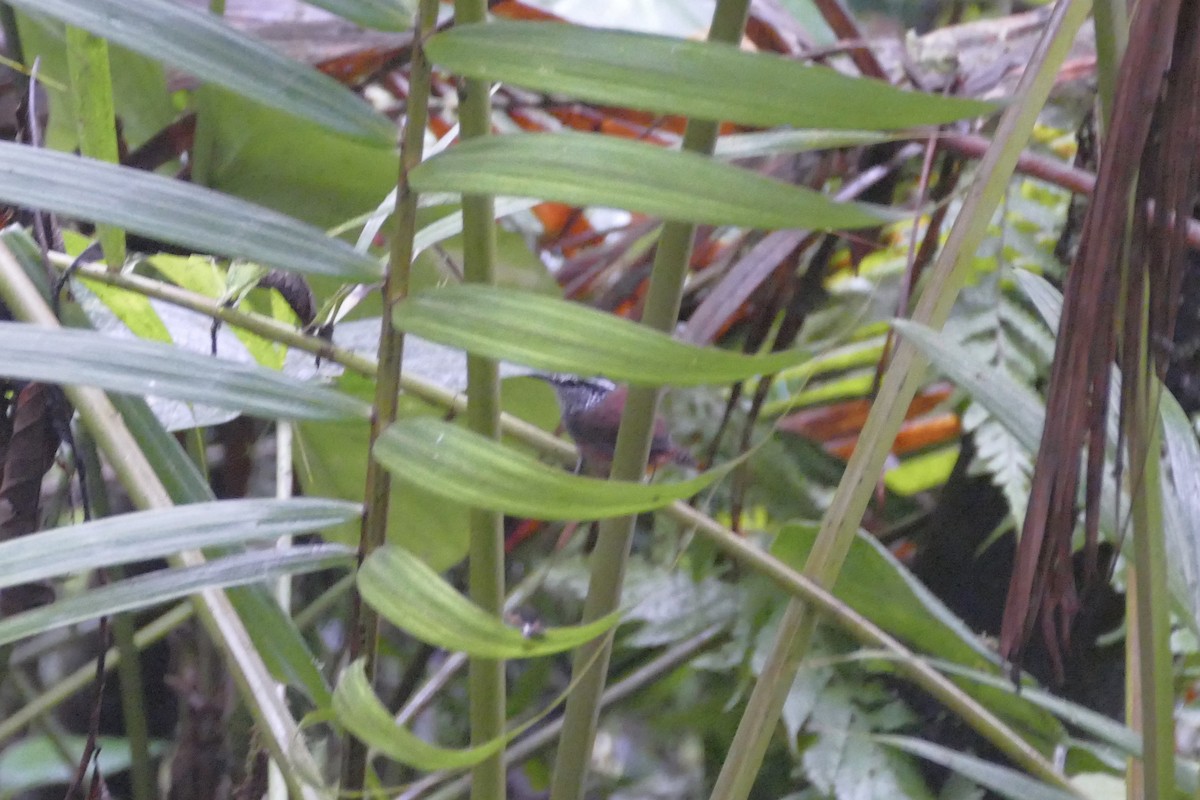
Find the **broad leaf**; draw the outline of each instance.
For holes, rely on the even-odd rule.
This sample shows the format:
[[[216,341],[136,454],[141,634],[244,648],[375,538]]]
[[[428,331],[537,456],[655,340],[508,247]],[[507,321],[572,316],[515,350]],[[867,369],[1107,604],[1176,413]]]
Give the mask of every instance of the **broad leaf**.
[[[394,125],[352,92],[316,70],[278,54],[263,43],[229,28],[219,17],[166,0],[14,0],[13,5],[27,11],[49,15],[172,66],[267,105],[313,121],[357,139],[366,140],[382,146],[392,145],[396,137]]]
[[[651,144],[598,135],[575,133],[547,133],[481,137],[456,145],[417,166],[409,177],[415,191],[532,197],[578,205],[617,207],[666,219],[705,224],[771,229],[778,228],[836,229],[874,227],[890,218],[886,211],[859,204],[839,203],[809,189],[784,183],[690,152],[669,151]]]
[[[339,523],[360,513],[357,504],[317,498],[298,498],[287,500],[234,500],[195,504],[124,514],[62,528],[48,530],[0,542],[0,588],[86,570],[161,557],[183,551],[274,539],[285,535],[312,532]]]
[[[235,555],[194,567],[161,570],[86,591],[54,603],[0,620],[0,645],[57,628],[104,616],[153,606],[208,589],[256,583],[288,575],[353,565],[353,551],[335,545],[298,546],[285,550],[272,549]]]
[[[363,599],[390,622],[421,641],[449,650],[464,652],[472,656],[504,660],[545,656],[576,648],[610,630],[620,620],[617,612],[587,625],[551,628],[528,633],[506,624],[478,607],[448,584],[440,575],[415,556],[402,548],[386,546],[376,550],[361,567],[357,577],[358,587]]]
[[[444,286],[412,296],[397,307],[392,318],[399,329],[435,342],[450,345],[478,355],[510,361],[554,372],[568,372],[588,376],[597,375],[632,384],[689,386],[727,383],[777,371],[807,361],[809,354],[798,351],[752,356],[719,349],[693,346],[649,328],[576,303],[516,290],[470,285]]]
[[[110,224],[133,232],[203,252],[246,259],[285,270],[338,277],[344,280],[377,280],[381,274],[380,263],[311,226],[274,211],[202,187],[139,170],[9,142],[0,142],[0,200],[10,204],[46,210],[98,223]]]
[[[163,343],[116,339],[81,330],[44,328],[20,323],[0,323],[0,352],[4,353],[0,374],[8,377],[54,383],[97,386],[108,391],[159,396],[231,408],[269,418],[334,419],[366,415],[365,404],[332,390],[252,365],[236,363],[185,351]]]
[[[393,424],[377,440],[372,455],[400,480],[460,503],[512,515],[547,520],[589,520],[650,511],[694,495],[719,479],[739,462],[735,461],[687,480],[652,484],[602,480],[576,475],[546,464],[493,440],[440,420],[429,418],[415,418]]]
[[[521,85],[540,91],[564,94],[588,101],[761,127],[784,125],[834,129],[891,129],[938,124],[991,113],[997,107],[983,102],[903,91],[881,81],[846,76],[834,70],[767,53],[751,53],[726,44],[546,22],[495,22],[458,26],[432,37],[426,48],[433,62],[459,75]]]
[[[967,665],[1000,667],[1000,663],[995,654],[979,642],[966,625],[909,572],[874,538],[860,533],[854,540],[833,593],[855,610],[867,615],[880,627],[924,652]],[[788,524],[780,530],[772,547],[772,553],[795,568],[804,564],[816,538],[817,526],[808,524]]]

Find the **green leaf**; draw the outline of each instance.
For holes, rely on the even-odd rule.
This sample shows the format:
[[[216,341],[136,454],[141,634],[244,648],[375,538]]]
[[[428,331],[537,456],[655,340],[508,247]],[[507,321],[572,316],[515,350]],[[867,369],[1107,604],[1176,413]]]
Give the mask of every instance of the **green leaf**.
[[[331,688],[319,662],[292,617],[283,609],[269,586],[259,584],[229,588],[226,594],[270,673],[275,679],[288,686],[301,690],[317,708],[328,708],[331,701]]]
[[[1063,721],[1088,734],[1104,745],[1117,749],[1124,755],[1139,759],[1142,754],[1142,742],[1140,734],[1132,730],[1122,723],[1095,711],[1057,696],[1046,690],[1035,686],[1022,686],[1020,695],[1022,699],[1054,714]],[[953,664],[931,661],[931,665],[943,672],[1011,693],[1012,685],[1008,678],[982,673]],[[1196,795],[1198,785],[1198,766],[1197,761],[1180,756],[1176,760],[1176,782],[1181,792],[1188,796]]]
[[[81,153],[86,156],[110,163],[118,163],[119,159],[113,91],[107,42],[76,27],[68,26],[66,33],[67,57],[70,79],[69,88]],[[110,268],[119,270],[125,262],[126,250],[124,231],[108,226],[99,226],[96,233],[102,244],[105,257]]]
[[[357,504],[317,498],[298,498],[287,500],[230,500],[130,513],[22,536],[0,543],[0,588],[86,570],[161,557],[186,550],[274,539],[285,535],[313,532],[358,515],[360,509]]]
[[[1014,271],[1019,286],[1034,305],[1039,314],[1051,329],[1057,329],[1062,311],[1063,303],[1062,294],[1044,278],[1025,269],[1018,269]]]
[[[874,538],[860,533],[854,539],[845,564],[834,587],[834,593],[856,611],[867,615],[880,627],[922,651],[960,663],[979,667],[990,666],[998,668],[1000,663],[994,653],[982,644],[966,625],[896,560],[894,556]],[[773,554],[794,567],[804,564],[816,538],[817,525],[793,523],[783,526],[771,548]]]
[[[158,253],[145,260],[170,281],[188,290],[252,312],[264,315],[294,327],[302,327],[301,323],[276,288],[256,289],[257,283],[268,271],[261,265],[240,260],[232,262],[226,270],[210,258],[199,256],[184,257]],[[229,330],[258,364],[274,370],[283,370],[287,350],[286,346],[236,326],[229,326]],[[188,340],[187,334],[174,325],[175,320],[164,320],[176,341],[182,344]],[[99,283],[82,278],[88,289],[95,291]],[[197,326],[211,324],[207,320],[191,318]],[[127,326],[132,327],[129,317],[120,317]],[[130,295],[139,295],[131,290]]]
[[[731,462],[684,481],[651,484],[602,480],[575,475],[548,465],[500,443],[441,420],[428,418],[407,420],[393,424],[378,438],[373,451],[375,459],[402,481],[441,496],[475,507],[544,520],[589,520],[650,511],[698,493],[730,471],[739,461]]]
[[[1169,580],[1174,596],[1181,600],[1190,613],[1181,615],[1194,632],[1200,627],[1200,544],[1195,533],[1200,529],[1200,448],[1191,421],[1174,397],[1164,389],[1160,401],[1160,416],[1162,420],[1164,448],[1170,469],[1164,484],[1164,514],[1168,521],[1164,528],[1171,556],[1169,563]]]
[[[681,342],[663,333],[576,303],[516,290],[472,285],[444,286],[412,296],[397,307],[392,317],[397,328],[428,340],[460,348],[473,354],[511,361],[550,371],[601,376],[631,384],[690,386],[727,383],[774,372],[807,361],[809,354],[797,351],[752,356],[714,348],[703,348]]]
[[[412,15],[407,3],[396,0],[306,0],[308,5],[317,6],[366,28],[387,31],[405,31],[411,26]]]
[[[1040,441],[1045,414],[1043,405],[1033,391],[1009,377],[1006,372],[998,371],[949,341],[947,336],[919,324],[904,320],[894,320],[893,327],[922,351],[933,364],[958,384],[980,403],[1031,453],[1036,452]]]
[[[193,93],[192,102],[199,118],[205,121],[196,131],[192,179],[199,184],[284,213],[325,230],[373,208],[396,186],[398,152],[342,137],[322,127],[266,107],[221,88],[207,84]],[[312,167],[316,164],[336,165],[336,169]]]
[[[395,761],[426,771],[466,768],[478,763],[502,749],[508,741],[523,729],[519,728],[478,746],[461,749],[452,749],[430,744],[397,724],[376,696],[366,676],[362,660],[358,660],[349,666],[341,676],[333,696],[333,707],[338,719],[353,735]]]
[[[42,607],[0,620],[0,645],[57,628],[104,616],[161,604],[207,589],[241,585],[268,581],[286,575],[353,566],[353,552],[340,545],[315,545],[244,553],[216,560],[199,566],[157,571],[87,591]]]
[[[1077,800],[1075,795],[1037,780],[1009,767],[1003,766],[920,739],[902,736],[880,735],[873,738],[880,743],[889,745],[946,767],[978,784],[1012,800]]]
[[[395,126],[352,92],[316,70],[278,54],[263,43],[225,26],[219,17],[165,0],[14,0],[13,5],[28,11],[49,15],[149,57],[170,64],[205,81],[212,82],[267,105],[323,125],[351,137],[390,147],[396,139]]]
[[[116,117],[120,119],[123,137],[131,150],[141,146],[177,118],[179,110],[172,100],[163,66],[159,62],[110,43],[109,52],[113,99]],[[66,57],[65,26],[56,24],[40,15],[20,12],[15,15],[26,65],[39,60],[39,77],[65,85],[70,81]],[[68,92],[46,91],[45,112],[49,118],[44,131],[44,145],[51,149],[72,153],[78,150],[75,122]]]
[[[146,172],[62,153],[0,141],[0,201],[115,226],[150,237],[205,252],[246,259],[290,271],[333,276],[348,280],[378,280],[382,271],[377,261],[315,228],[284,215],[208,189]]]
[[[295,425],[295,461],[298,477],[305,493],[360,502],[370,457],[371,434],[369,420],[358,418],[338,421],[305,421]],[[393,479],[390,483],[392,499],[388,507],[387,543],[404,547],[437,570],[446,570],[466,557],[470,508]],[[344,346],[360,347],[353,331],[365,333],[378,342],[379,319],[357,320],[339,325],[334,335]],[[368,402],[373,401],[375,381],[347,372],[337,382],[339,390]],[[437,415],[440,410],[403,393],[399,398],[398,418]],[[351,522],[325,532],[325,540],[357,546],[362,524]],[[409,372],[415,338],[405,343],[405,372]],[[442,368],[462,370],[462,364]],[[376,345],[370,344],[372,354]]]
[[[834,70],[767,53],[751,53],[726,44],[546,22],[514,22],[499,20],[484,24],[460,25],[432,37],[426,49],[434,63],[460,75],[525,86],[540,91],[564,94],[587,101],[762,127],[783,125],[836,129],[891,129],[938,124],[991,113],[997,106],[982,102],[903,91],[881,81],[846,76]]]
[[[87,297],[88,291],[95,296],[95,300],[126,325],[129,330],[140,339],[169,343],[173,342],[171,334],[163,320],[148,298],[142,294],[91,280],[84,279],[82,292],[78,284],[72,285],[76,300],[90,319],[95,319],[96,314]]]
[[[783,228],[838,229],[876,226],[889,219],[887,211],[860,204],[839,203],[807,188],[787,184],[693,153],[667,150],[648,143],[582,133],[547,133],[481,137],[456,145],[417,166],[410,175],[411,186],[419,192],[451,192],[531,197],[571,204],[614,207],[677,221],[768,229]]]
[[[464,652],[471,656],[505,660],[546,656],[573,649],[605,633],[618,623],[620,615],[616,612],[586,625],[550,628],[529,636],[482,610],[448,584],[440,575],[414,555],[403,548],[386,546],[376,550],[361,567],[357,579],[359,590],[364,600],[393,624],[421,641],[449,650]]]
[[[333,419],[366,415],[368,409],[362,402],[317,385],[297,380],[270,370],[193,353],[162,343],[110,338],[89,331],[45,328],[20,323],[0,323],[0,352],[4,353],[0,374],[8,377],[54,383],[97,386],[108,391],[158,396],[236,409],[268,418]]]
[[[189,458],[177,438],[165,430],[144,398],[134,395],[114,394],[110,399],[174,503],[178,505],[204,502],[216,499],[210,485],[194,461]]]
[[[744,133],[737,133],[719,136],[713,154],[721,159],[738,159],[851,147],[859,147],[907,138],[904,134],[891,134],[872,131],[843,130],[839,131],[823,130],[798,130],[777,129]]]

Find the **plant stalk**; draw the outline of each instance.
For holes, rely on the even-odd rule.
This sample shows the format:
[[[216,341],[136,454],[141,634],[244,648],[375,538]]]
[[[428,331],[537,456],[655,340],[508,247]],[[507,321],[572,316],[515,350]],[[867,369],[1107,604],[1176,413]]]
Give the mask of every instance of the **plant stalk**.
[[[563,722],[563,731],[556,757],[550,800],[582,800],[584,792],[615,633],[611,633],[577,650],[572,677],[578,683],[567,699]],[[654,329],[670,333],[677,322],[684,282],[691,257],[695,226],[684,222],[667,222],[660,236],[641,322]],[[598,619],[618,609],[636,520],[635,515],[601,520],[596,548],[591,557],[588,593],[582,617],[585,623]],[[661,392],[657,387],[633,387],[629,389],[620,424],[611,471],[612,480],[643,480],[649,456],[652,432]],[[718,0],[709,34],[709,41],[737,44],[742,38],[750,0]],[[689,120],[682,149],[711,156],[719,130],[718,121]]]
[[[937,330],[943,326],[969,271],[970,265],[1051,89],[1057,72],[1090,8],[1088,0],[1060,0],[1015,92],[1015,100],[1002,115],[993,144],[979,166],[979,175],[968,194],[911,318]],[[900,340],[855,449],[852,453],[803,572],[824,589],[832,586],[842,566],[904,415],[923,379],[928,362],[909,341]],[[795,599],[788,604],[778,629],[775,643],[753,691],[712,794],[713,800],[743,800],[749,796],[785,701],[815,629],[817,617],[806,603]]]
[[[469,515],[468,591],[472,600],[484,610],[498,617],[502,616],[505,598],[503,520],[501,513],[473,508]],[[491,659],[471,658],[468,671],[471,741],[475,746],[503,735],[506,718],[505,662]],[[463,263],[465,282],[486,285],[495,284],[495,234],[492,196],[464,195],[462,199],[463,225]],[[494,360],[467,354],[468,399],[466,421],[471,431],[498,440],[500,432],[499,368]],[[489,81],[469,78],[460,81],[460,106],[459,121],[462,140],[490,135],[492,126]],[[472,797],[481,800],[503,800],[506,794],[506,754],[503,749],[472,768]],[[455,24],[475,24],[487,22],[487,0],[454,0]]]
[[[1128,435],[1130,476],[1137,488],[1132,492],[1132,547],[1135,578],[1130,593],[1131,628],[1129,634],[1137,645],[1130,662],[1136,681],[1137,714],[1129,718],[1134,728],[1142,733],[1143,749],[1140,769],[1131,770],[1129,790],[1145,798],[1172,797],[1175,792],[1174,692],[1170,640],[1171,625],[1166,546],[1162,518],[1161,429],[1158,394],[1162,389],[1157,381],[1148,340],[1149,299],[1144,294],[1140,308],[1142,335],[1139,339],[1140,374],[1125,379],[1136,381]]]
[[[431,68],[423,43],[436,24],[437,0],[422,0],[419,8],[411,61],[410,86],[403,139],[401,144],[391,247],[382,289],[383,310],[377,359],[375,395],[370,428],[371,446],[396,418],[402,367],[404,336],[391,322],[391,311],[407,296],[417,220],[417,194],[409,186],[408,175],[422,161],[431,87]],[[368,456],[364,493],[364,508],[358,553],[358,565],[386,541],[392,483],[390,475],[376,460]],[[378,656],[379,616],[353,592],[350,646],[352,658],[363,658],[368,679],[374,681]],[[364,790],[369,756],[365,743],[348,736],[343,754],[341,788],[345,792],[358,792]]]
[[[120,656],[117,667],[123,719],[126,735],[129,741],[131,783],[133,800],[153,800],[155,793],[154,773],[149,744],[149,735],[139,650],[135,640],[134,615],[127,613],[115,615],[110,621],[114,646]],[[90,507],[87,511],[95,518],[108,517],[111,511],[100,459],[94,443],[85,429],[75,434],[76,456],[83,468]]]

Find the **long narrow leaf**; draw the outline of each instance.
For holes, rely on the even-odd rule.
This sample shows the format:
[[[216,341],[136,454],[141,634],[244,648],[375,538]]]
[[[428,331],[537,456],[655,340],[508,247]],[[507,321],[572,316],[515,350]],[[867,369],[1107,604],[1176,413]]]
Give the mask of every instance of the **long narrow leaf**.
[[[215,83],[263,104],[312,121],[349,136],[388,147],[395,141],[395,127],[356,95],[310,67],[280,55],[261,42],[240,33],[225,25],[219,17],[166,0],[15,0],[12,4],[28,12],[47,14],[156,60],[162,61],[209,82]]]
[[[156,558],[183,551],[273,539],[285,535],[316,531],[343,522],[359,513],[358,504],[318,498],[298,498],[287,500],[234,500],[196,504],[118,515],[100,520],[23,536],[0,543],[0,588],[80,571]]]
[[[82,330],[48,329],[26,324],[0,322],[0,376],[54,383],[97,386],[109,391],[158,396],[234,409],[270,418],[336,419],[366,415],[367,409],[361,401],[317,385],[300,381],[267,369],[188,352],[162,343],[110,338]]]
[[[1046,784],[1009,767],[1003,766],[923,740],[911,737],[882,735],[873,737],[877,742],[894,747],[944,766],[976,783],[1012,800],[1076,800],[1076,795]]]
[[[138,396],[113,393],[109,397],[173,501],[178,505],[204,502],[216,499],[211,487],[195,462],[190,459],[175,436],[166,431],[144,398]]]
[[[286,550],[273,549],[236,555],[194,567],[161,570],[91,590],[55,603],[10,617],[0,622],[0,646],[49,630],[104,616],[153,606],[208,589],[235,586],[272,580],[281,576],[353,565],[353,552],[338,545],[297,546]]]
[[[353,735],[393,760],[426,771],[471,767],[502,749],[508,740],[520,732],[520,728],[478,746],[460,749],[446,748],[431,744],[398,725],[377,698],[365,673],[363,662],[359,660],[350,665],[340,678],[333,696],[333,707],[338,719]]]
[[[889,219],[887,212],[860,204],[839,203],[809,189],[787,184],[694,153],[670,151],[650,144],[598,135],[574,133],[551,133],[480,137],[453,147],[419,165],[410,175],[411,185],[420,192],[452,192],[530,197],[573,204],[622,208],[670,220],[765,229],[784,228],[831,229],[871,227]]]
[[[922,325],[905,320],[895,320],[892,325],[907,339],[914,343],[936,367],[957,383],[988,410],[1029,452],[1036,452],[1045,418],[1045,408],[1033,391],[972,356],[959,346],[949,341],[945,335]]]
[[[150,173],[62,153],[0,141],[0,200],[11,204],[50,211],[116,227],[203,252],[246,259],[285,270],[338,277],[347,280],[378,280],[382,270],[375,260],[354,250],[349,244],[329,237],[314,227],[277,212],[204,188]]]
[[[405,31],[411,26],[412,15],[406,12],[405,3],[394,0],[307,0],[308,4],[322,8],[366,28],[388,31]]]
[[[396,326],[407,333],[483,356],[519,363],[550,371],[603,376],[618,381],[642,385],[690,386],[728,383],[778,371],[807,361],[809,354],[797,351],[755,356],[687,344],[662,333],[576,303],[515,290],[490,287],[461,285],[443,287],[414,295],[396,307],[393,318]]]
[[[525,454],[447,422],[428,418],[414,418],[393,424],[377,440],[372,455],[398,478],[419,488],[473,507],[546,520],[596,519],[650,511],[694,495],[713,483],[740,462],[734,461],[688,480],[650,484],[602,480],[580,476],[546,465]]]
[[[464,652],[471,656],[506,660],[550,655],[572,649],[594,639],[613,627],[620,619],[616,613],[588,625],[544,629],[534,634],[526,634],[485,612],[453,588],[432,569],[414,555],[400,548],[390,546],[377,549],[362,566],[357,577],[358,586],[364,600],[393,624],[422,641],[445,649]]]
[[[463,76],[517,84],[541,91],[565,94],[585,100],[712,120],[722,120],[763,127],[782,126],[883,130],[943,123],[992,113],[996,106],[982,102],[903,91],[881,81],[846,76],[830,68],[814,66],[768,53],[750,53],[726,44],[546,22],[515,22],[499,20],[484,24],[462,25],[432,37],[426,48],[433,62]]]

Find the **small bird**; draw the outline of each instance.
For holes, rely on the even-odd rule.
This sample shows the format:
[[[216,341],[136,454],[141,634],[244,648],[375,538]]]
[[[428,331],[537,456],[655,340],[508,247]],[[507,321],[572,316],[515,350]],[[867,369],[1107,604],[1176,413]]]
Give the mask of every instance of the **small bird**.
[[[620,421],[627,397],[627,388],[602,378],[581,378],[576,376],[557,374],[538,374],[537,377],[549,383],[555,388],[562,414],[563,426],[575,442],[581,457],[578,470],[586,467],[601,474],[607,474],[612,463]],[[668,432],[665,420],[660,416],[655,419],[648,466],[654,469],[669,462],[690,466],[693,462],[688,453],[673,442]]]

